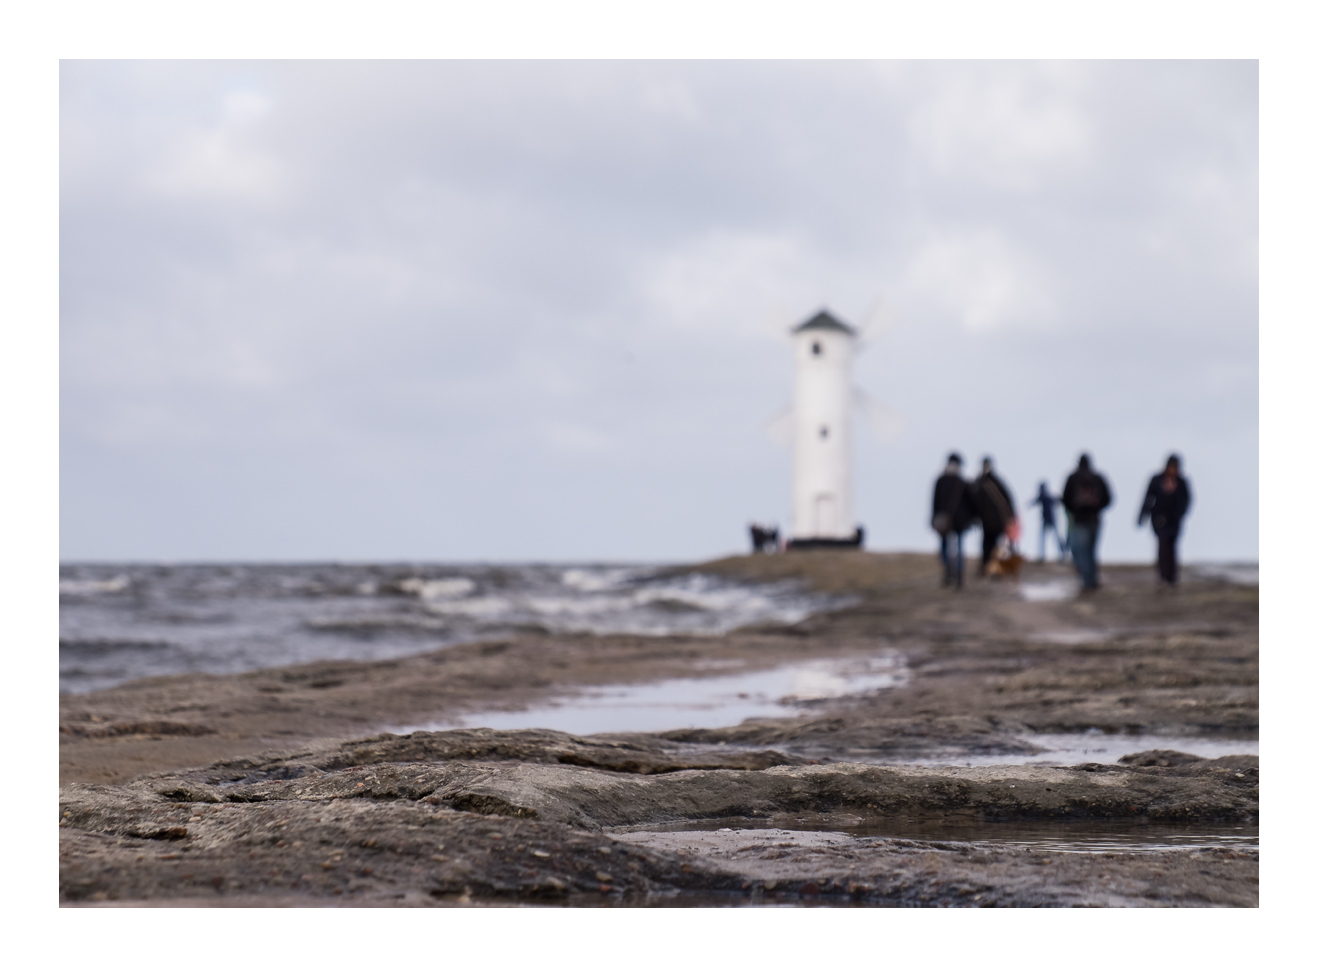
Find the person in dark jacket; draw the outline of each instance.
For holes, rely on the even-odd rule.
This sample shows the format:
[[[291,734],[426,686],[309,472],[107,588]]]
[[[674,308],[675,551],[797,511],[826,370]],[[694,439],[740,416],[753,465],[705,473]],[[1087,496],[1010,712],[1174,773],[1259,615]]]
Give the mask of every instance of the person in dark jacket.
[[[991,458],[986,456],[983,460],[981,473],[972,486],[972,496],[983,534],[983,541],[980,570],[981,577],[985,574],[990,560],[999,540],[1016,516],[1010,492],[1004,483],[994,474]]]
[[[1039,563],[1044,563],[1046,558],[1046,540],[1049,529],[1053,532],[1058,548],[1059,560],[1065,560],[1067,548],[1056,522],[1054,505],[1060,502],[1058,497],[1050,493],[1048,486],[1046,481],[1041,480],[1037,496],[1029,506],[1040,506],[1041,520]]]
[[[961,457],[954,452],[949,455],[945,470],[935,483],[931,525],[940,536],[941,542],[940,554],[944,568],[943,586],[962,587],[964,566],[962,541],[964,532],[975,522],[975,512],[968,482],[961,477]]]
[[[1168,457],[1164,471],[1156,475],[1150,480],[1136,526],[1141,526],[1148,518],[1158,541],[1158,568],[1161,581],[1174,586],[1178,577],[1178,563],[1176,557],[1176,544],[1182,519],[1189,509],[1191,498],[1188,483],[1180,474],[1180,459],[1175,453]]]
[[[1105,479],[1091,468],[1089,454],[1081,454],[1076,471],[1067,478],[1062,495],[1062,502],[1070,516],[1068,543],[1074,564],[1081,578],[1084,590],[1094,590],[1099,586],[1098,577],[1097,548],[1101,513],[1112,501],[1110,489]]]

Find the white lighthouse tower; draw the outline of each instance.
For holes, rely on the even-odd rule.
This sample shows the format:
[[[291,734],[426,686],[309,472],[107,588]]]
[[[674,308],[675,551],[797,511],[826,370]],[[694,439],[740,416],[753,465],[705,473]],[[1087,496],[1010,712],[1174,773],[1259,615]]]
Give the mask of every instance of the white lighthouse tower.
[[[792,330],[795,356],[794,425],[793,535],[789,545],[793,548],[860,546],[864,535],[854,518],[852,449],[853,445],[851,364],[855,348],[856,331],[824,310]]]

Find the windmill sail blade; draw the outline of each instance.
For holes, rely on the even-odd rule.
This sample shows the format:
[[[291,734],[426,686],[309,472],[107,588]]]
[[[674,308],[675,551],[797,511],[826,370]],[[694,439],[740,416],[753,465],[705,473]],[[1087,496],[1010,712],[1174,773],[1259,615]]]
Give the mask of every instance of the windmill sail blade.
[[[900,413],[869,395],[857,387],[854,392],[855,402],[867,421],[878,435],[881,441],[887,443],[895,439],[905,425],[905,419]]]
[[[780,410],[763,425],[769,437],[775,444],[787,448],[791,448],[794,425],[793,409],[790,404]]]
[[[869,305],[856,324],[860,334],[860,342],[862,346],[870,344],[882,338],[898,326],[902,320],[897,306],[880,293]]]

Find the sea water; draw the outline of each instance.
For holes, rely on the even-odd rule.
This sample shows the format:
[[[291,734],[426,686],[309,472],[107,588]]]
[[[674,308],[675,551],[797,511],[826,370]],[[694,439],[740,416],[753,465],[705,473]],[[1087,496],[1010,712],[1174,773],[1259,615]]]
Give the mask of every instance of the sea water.
[[[145,677],[195,672],[225,674],[328,659],[380,660],[519,633],[719,634],[738,627],[768,622],[793,624],[816,612],[845,605],[845,599],[809,593],[799,583],[748,584],[655,566],[603,565],[455,565],[367,564],[67,565],[60,568],[60,686],[63,693],[86,692]]]

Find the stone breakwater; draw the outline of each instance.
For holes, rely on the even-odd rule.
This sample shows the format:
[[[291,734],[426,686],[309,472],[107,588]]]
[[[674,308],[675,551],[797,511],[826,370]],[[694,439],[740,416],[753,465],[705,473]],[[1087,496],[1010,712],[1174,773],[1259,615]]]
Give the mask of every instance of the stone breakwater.
[[[835,845],[756,842],[732,857],[701,855],[612,838],[622,829],[681,821],[755,817],[783,824],[804,816],[967,817],[982,821],[1097,818],[1165,822],[1258,821],[1258,757],[1235,756],[1212,760],[1155,750],[1121,765],[904,768],[845,763],[809,764],[778,753],[678,747],[644,736],[586,740],[560,733],[467,731],[377,737],[288,754],[258,756],[112,786],[71,784],[60,791],[62,901],[281,904],[420,904],[461,902],[655,905],[667,903],[836,902],[887,905],[1248,905],[1257,902],[1257,854],[1223,849],[1181,850],[1163,855],[1047,855],[1024,848],[880,838]]]
[[[847,597],[853,604],[792,623],[770,622],[717,635],[560,634],[543,630],[376,661],[325,661],[226,675],[178,674],[60,698],[61,898],[69,904],[695,904],[1258,905],[1258,761],[1255,752],[1258,735],[1258,588],[1190,573],[1174,592],[1158,588],[1150,568],[1105,567],[1103,590],[1086,598],[1028,600],[1013,582],[972,581],[961,594],[941,589],[932,556],[820,552],[727,559],[688,569],[739,582],[800,582],[814,593]],[[853,693],[796,696],[776,714],[724,727],[651,731],[632,723],[586,739],[558,732],[459,729],[469,716],[569,705],[595,690],[764,673],[794,665],[861,667],[880,659],[901,662],[902,682]],[[1075,767],[991,764],[1043,757],[1059,734],[1107,745]],[[1023,582],[1072,580],[1058,565],[1030,565]]]

